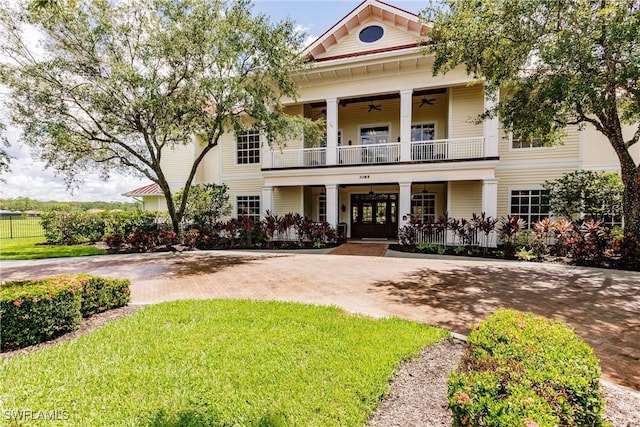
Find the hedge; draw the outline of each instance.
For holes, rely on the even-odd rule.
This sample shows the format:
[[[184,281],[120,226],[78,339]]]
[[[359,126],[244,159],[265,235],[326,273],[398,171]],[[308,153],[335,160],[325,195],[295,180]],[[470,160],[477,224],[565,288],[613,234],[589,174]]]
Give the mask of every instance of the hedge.
[[[0,285],[0,349],[4,351],[20,348],[46,341],[58,335],[77,329],[83,317],[87,317],[99,312],[126,305],[130,298],[129,281],[85,275],[62,275],[43,279],[12,281]]]
[[[604,418],[604,402],[599,389],[600,367],[592,349],[575,335],[565,323],[513,310],[499,310],[475,327],[469,335],[467,347],[457,370],[450,374],[448,384],[448,403],[453,413],[455,426],[608,426]]]

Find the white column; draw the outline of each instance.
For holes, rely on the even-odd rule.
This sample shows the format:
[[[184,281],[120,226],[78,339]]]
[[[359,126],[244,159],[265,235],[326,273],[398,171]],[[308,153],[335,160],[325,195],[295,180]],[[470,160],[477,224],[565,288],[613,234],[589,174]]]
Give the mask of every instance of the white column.
[[[338,221],[338,190],[337,185],[325,185],[326,193],[326,201],[327,221],[332,227],[337,229]]]
[[[498,157],[498,147],[499,125],[498,118],[495,117],[491,119],[485,119],[484,124],[485,151],[484,156],[487,157]],[[498,102],[499,95],[498,91],[488,92],[485,84],[484,107],[485,111],[493,108]]]
[[[399,185],[400,190],[399,195],[399,209],[398,213],[399,217],[398,226],[400,228],[409,223],[411,212],[411,182],[400,182]]]
[[[412,113],[412,99],[413,89],[400,90],[400,130],[401,152],[401,161],[411,161],[411,135]]]
[[[337,162],[337,151],[338,129],[338,102],[337,98],[331,98],[326,100],[327,107],[326,112],[327,121],[326,124],[327,144],[326,161],[327,165],[335,165]]]
[[[267,141],[267,137],[265,133],[261,132],[260,136],[261,144],[262,144],[261,157],[262,169],[271,169],[273,166],[273,152],[271,147]],[[223,156],[219,153],[220,157]]]
[[[262,209],[262,218],[264,218],[266,211],[270,211],[271,215],[274,213],[273,208],[273,195],[274,191],[273,186],[263,186],[262,189],[261,205]]]
[[[497,204],[498,194],[497,187],[498,179],[488,179],[483,181],[482,190],[482,210],[487,217],[497,218]],[[487,236],[488,240],[488,246],[495,247],[497,243],[495,236],[495,231],[493,231]],[[482,240],[486,237],[482,234]]]
[[[498,179],[487,179],[483,180],[482,187],[482,212],[484,212],[486,216],[497,217],[497,204],[498,194],[497,189]]]

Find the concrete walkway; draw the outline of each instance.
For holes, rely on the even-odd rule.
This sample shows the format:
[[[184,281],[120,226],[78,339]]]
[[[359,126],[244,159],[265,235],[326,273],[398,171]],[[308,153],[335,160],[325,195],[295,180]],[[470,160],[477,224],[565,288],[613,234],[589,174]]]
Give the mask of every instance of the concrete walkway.
[[[640,273],[546,264],[524,263],[478,259],[451,259],[421,256],[411,257],[389,251],[386,257],[297,253],[272,253],[230,251],[210,252],[202,251],[175,255],[168,253],[106,256],[34,261],[0,261],[0,277],[4,280],[80,272],[129,278],[132,282],[132,303],[146,304],[179,299],[206,298],[242,298],[266,300],[271,299],[340,306],[348,310],[378,316],[394,315],[443,327],[462,334],[468,333],[469,327],[499,307],[510,307],[564,320],[575,327],[576,333],[592,346],[601,360],[604,378],[640,390]]]

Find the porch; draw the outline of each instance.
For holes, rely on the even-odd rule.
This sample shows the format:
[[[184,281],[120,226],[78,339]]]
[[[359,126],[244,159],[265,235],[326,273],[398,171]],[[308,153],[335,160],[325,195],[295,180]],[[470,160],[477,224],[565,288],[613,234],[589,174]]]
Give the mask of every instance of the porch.
[[[359,144],[336,147],[334,156],[327,156],[328,147],[312,148],[289,149],[270,151],[271,161],[271,167],[276,169],[285,168],[317,167],[330,165],[327,161],[328,157],[338,159],[333,165],[359,165],[390,164],[406,162],[437,162],[441,161],[481,159],[485,157],[484,152],[485,139],[482,135],[477,137],[416,141],[409,142],[409,159],[402,159],[402,143]]]
[[[286,186],[263,187],[263,209],[281,215],[290,212],[299,212],[314,221],[327,222],[334,228],[342,227],[346,229],[346,238],[366,241],[377,240],[394,241],[398,239],[398,232],[413,220],[421,222],[436,222],[440,218],[448,214],[451,218],[463,218],[470,219],[473,213],[479,214],[483,212],[495,218],[497,209],[497,180],[493,179],[471,180],[462,179],[445,181],[381,182],[364,184],[345,181],[341,184]],[[455,244],[456,236],[435,226],[428,236],[425,232],[416,238],[420,241],[441,244]]]
[[[494,100],[486,95],[482,83],[471,86],[463,85],[444,87],[408,89],[389,93],[367,94],[313,101],[287,106],[288,113],[326,122],[325,138],[319,141],[310,141],[303,138],[286,141],[282,146],[270,147],[264,144],[262,156],[262,171],[268,171],[305,168],[319,168],[349,166],[401,165],[420,163],[439,163],[474,160],[493,160],[498,158],[498,123],[496,119],[488,119],[480,123],[475,120],[486,108],[490,108]]]

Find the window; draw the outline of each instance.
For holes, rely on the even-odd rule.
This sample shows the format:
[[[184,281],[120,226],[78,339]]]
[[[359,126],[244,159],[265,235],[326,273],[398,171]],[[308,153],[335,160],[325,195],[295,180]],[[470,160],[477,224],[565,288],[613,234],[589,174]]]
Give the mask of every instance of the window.
[[[328,219],[327,218],[326,193],[321,193],[318,197],[318,221],[320,222],[324,222]]]
[[[413,218],[419,221],[423,222],[431,220],[435,220],[436,200],[436,194],[432,193],[419,193],[412,196],[411,205],[411,213]]]
[[[260,196],[237,196],[237,218],[249,217],[252,221],[256,222],[260,220],[260,215],[261,211],[260,206]]]
[[[517,215],[525,221],[528,228],[532,228],[533,224],[545,218],[550,216],[549,193],[547,190],[511,190],[510,215]]]
[[[371,25],[366,27],[359,32],[359,41],[366,43],[372,43],[377,41],[381,39],[384,34],[384,30],[381,26],[377,25]]]
[[[545,147],[545,141],[541,138],[524,138],[516,139],[512,138],[511,143],[512,148],[517,149],[536,148]]]
[[[389,126],[379,126],[377,127],[364,127],[360,129],[360,144],[380,144],[389,142]]]
[[[259,130],[250,130],[242,133],[236,136],[237,148],[237,164],[253,164],[260,163],[260,152],[261,148],[260,139],[260,134]]]
[[[411,130],[411,141],[429,141],[435,139],[435,123],[430,123],[426,124],[422,124],[412,125]]]

